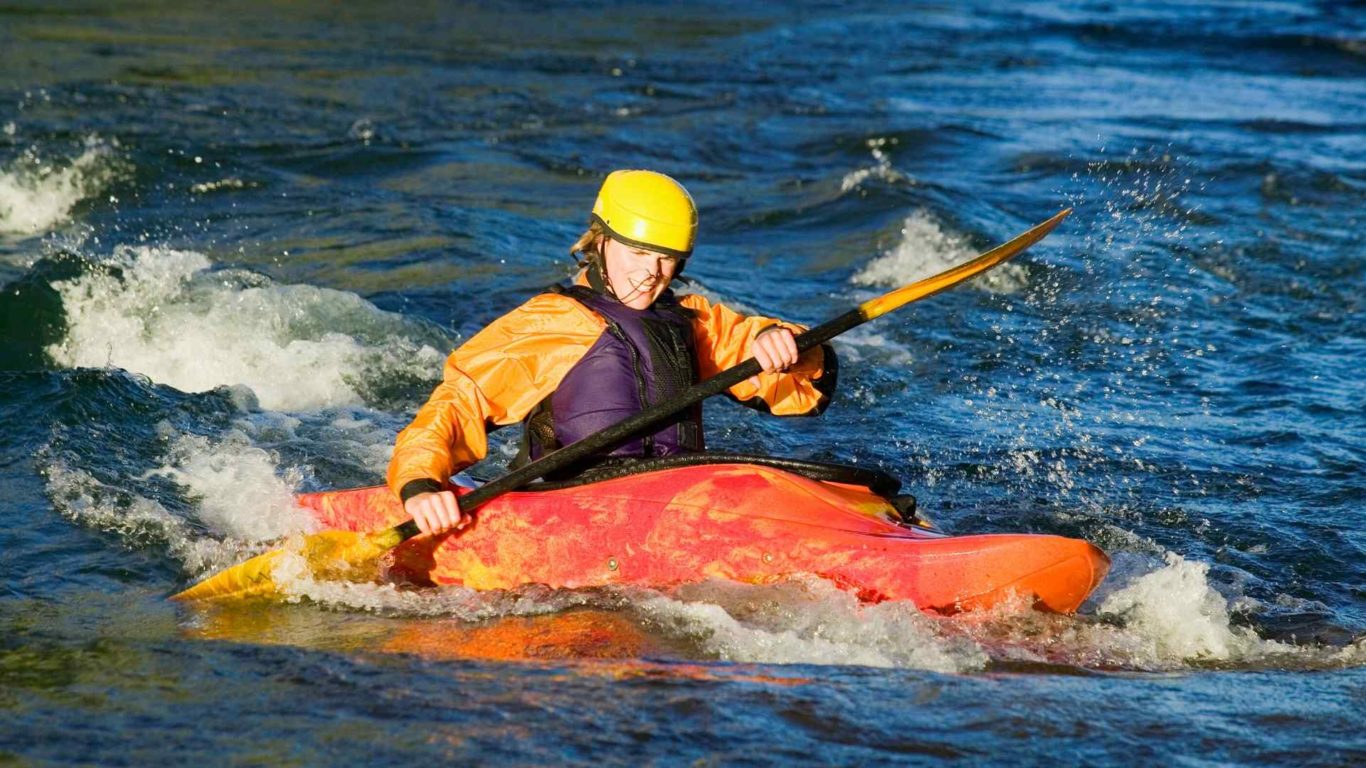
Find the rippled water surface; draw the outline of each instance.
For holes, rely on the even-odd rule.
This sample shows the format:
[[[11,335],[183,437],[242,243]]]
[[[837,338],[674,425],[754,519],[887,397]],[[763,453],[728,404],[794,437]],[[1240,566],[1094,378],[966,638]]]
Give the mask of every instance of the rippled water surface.
[[[20,3],[0,8],[0,585],[0,760],[40,763],[637,763],[1133,762],[1350,764],[1366,758],[1359,725],[1366,706],[1366,415],[1360,382],[1365,357],[1366,31],[1355,3],[796,3],[780,9],[733,3],[637,4],[246,3],[205,10],[152,2],[103,5]],[[709,444],[726,449],[870,464],[899,475],[950,532],[1046,532],[1090,539],[1114,558],[1112,574],[1076,617],[1011,612],[940,619],[895,602],[867,606],[817,578],[760,587],[713,582],[672,590],[465,592],[307,582],[282,606],[173,607],[166,595],[304,525],[292,493],[378,483],[394,437],[432,386],[451,347],[572,268],[567,256],[603,174],[616,167],[653,167],[681,178],[702,207],[693,289],[732,305],[814,324],[888,288],[941,270],[1071,205],[1075,215],[1016,263],[841,337],[841,395],[821,419],[784,421],[709,402]],[[476,478],[496,477],[516,445],[505,429]]]

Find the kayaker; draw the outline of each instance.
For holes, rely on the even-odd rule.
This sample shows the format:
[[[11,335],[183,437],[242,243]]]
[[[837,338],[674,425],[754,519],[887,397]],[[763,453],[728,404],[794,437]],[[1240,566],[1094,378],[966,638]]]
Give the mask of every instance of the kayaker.
[[[836,356],[828,345],[798,355],[794,335],[802,327],[761,316],[745,316],[695,294],[676,296],[669,287],[692,255],[698,221],[694,201],[681,184],[662,173],[623,169],[607,176],[594,203],[588,229],[571,248],[581,268],[572,286],[552,288],[496,320],[455,350],[445,362],[443,381],[398,437],[386,479],[422,532],[439,533],[468,524],[445,480],[486,456],[488,430],[524,421],[519,464],[599,431],[753,356],[765,372],[730,389],[729,396],[745,405],[782,416],[813,415],[825,410],[836,384]],[[700,404],[669,419],[653,433],[617,447],[607,455],[614,459],[668,456],[704,449]]]

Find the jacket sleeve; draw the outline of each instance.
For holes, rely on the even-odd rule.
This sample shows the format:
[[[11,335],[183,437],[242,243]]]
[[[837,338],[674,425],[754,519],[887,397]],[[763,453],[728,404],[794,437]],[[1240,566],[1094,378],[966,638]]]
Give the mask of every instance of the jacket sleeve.
[[[403,499],[424,491],[440,490],[451,475],[485,457],[487,453],[487,433],[493,425],[509,425],[522,419],[534,406],[555,390],[566,373],[590,348],[606,327],[602,320],[570,298],[543,293],[490,324],[448,356],[442,380],[409,426],[399,433],[387,473],[388,486]]]
[[[759,373],[757,386],[750,381],[741,382],[728,391],[732,397],[743,404],[782,416],[815,415],[823,411],[832,397],[837,377],[837,363],[833,348],[823,345],[804,352],[797,364],[784,373]],[[700,296],[692,294],[680,297],[679,302],[694,312],[693,329],[697,344],[700,375],[704,380],[751,357],[750,349],[755,336],[774,325],[786,327],[798,333],[806,329],[801,326],[761,316],[744,316],[720,304],[712,304]]]

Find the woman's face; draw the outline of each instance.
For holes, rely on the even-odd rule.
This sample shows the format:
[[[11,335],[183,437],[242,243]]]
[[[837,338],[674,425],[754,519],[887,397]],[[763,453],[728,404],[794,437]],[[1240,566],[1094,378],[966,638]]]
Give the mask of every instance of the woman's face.
[[[634,309],[647,309],[666,290],[677,268],[678,263],[675,257],[618,242],[607,237],[602,249],[607,273],[606,277],[617,298],[625,305]]]

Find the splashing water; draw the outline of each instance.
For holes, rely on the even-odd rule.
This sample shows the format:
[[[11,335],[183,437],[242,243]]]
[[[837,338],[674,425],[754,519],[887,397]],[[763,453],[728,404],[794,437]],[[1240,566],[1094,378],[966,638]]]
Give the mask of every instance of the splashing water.
[[[210,261],[201,253],[164,248],[120,246],[109,259],[82,276],[53,284],[62,299],[68,328],[66,338],[46,350],[59,365],[92,367],[117,366],[188,392],[202,392],[221,386],[241,385],[250,389],[264,409],[302,410],[363,404],[366,376],[427,378],[440,368],[441,352],[419,340],[424,332],[398,316],[381,311],[353,293],[299,285],[278,285],[259,275],[238,271],[213,271]]]
[[[1172,552],[1167,554],[1164,567],[1140,577],[1131,584],[1107,597],[1098,610],[1099,615],[1121,618],[1128,632],[1143,638],[1144,642],[1134,650],[1135,660],[1143,666],[1154,667],[1178,661],[1227,661],[1235,659],[1245,664],[1269,653],[1289,651],[1288,646],[1260,639],[1250,629],[1231,627],[1227,600],[1208,585],[1208,564],[1188,561]]]
[[[917,210],[906,217],[900,231],[900,239],[894,248],[872,261],[850,279],[857,285],[868,286],[897,287],[942,272],[969,260],[978,254],[964,236],[944,230],[941,224],[927,211]],[[1004,264],[972,280],[968,284],[993,293],[1014,293],[1026,286],[1027,274],[1024,268],[1016,264]]]
[[[113,535],[131,549],[145,549],[167,553],[181,563],[186,572],[196,574],[228,567],[257,553],[253,549],[231,541],[222,541],[197,535],[190,523],[155,500],[107,485],[88,472],[71,466],[61,458],[47,461],[43,469],[47,492],[55,507],[64,517],[85,527]]]
[[[31,149],[0,171],[0,234],[30,235],[48,231],[68,220],[77,204],[100,193],[115,177],[118,167],[114,153],[115,144],[106,143],[97,137],[87,139],[82,153],[68,161],[51,159]]]
[[[294,502],[293,494],[301,481],[298,469],[287,469],[282,479],[277,473],[277,459],[266,451],[252,444],[246,434],[234,430],[217,440],[191,435],[174,436],[169,428],[164,428],[165,437],[171,441],[167,465],[148,474],[168,478],[186,489],[191,498],[198,501],[198,517],[214,531],[232,538],[254,542],[274,540],[291,533],[314,530],[317,526]]]
[[[937,622],[904,601],[867,605],[830,583],[814,577],[798,578],[770,586],[755,586],[716,581],[683,587],[673,595],[644,598],[636,607],[648,624],[674,635],[689,638],[708,655],[729,661],[793,664],[836,664],[923,669],[944,672],[962,672],[983,669],[988,658],[976,644],[945,636]]]
[[[890,155],[887,148],[900,142],[894,137],[877,137],[869,139],[865,142],[875,164],[867,168],[862,168],[844,175],[841,180],[840,191],[844,193],[857,189],[870,178],[889,183],[911,183],[911,178],[893,167]]]

